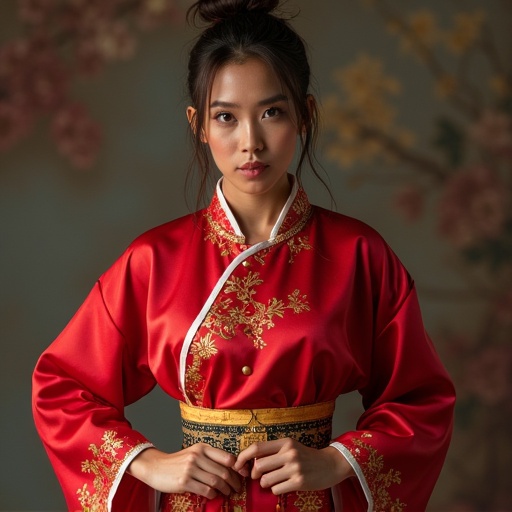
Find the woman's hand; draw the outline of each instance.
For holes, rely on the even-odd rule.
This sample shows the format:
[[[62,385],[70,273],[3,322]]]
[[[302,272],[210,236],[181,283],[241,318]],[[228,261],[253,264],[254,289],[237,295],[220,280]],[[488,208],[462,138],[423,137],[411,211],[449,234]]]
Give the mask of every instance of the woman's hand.
[[[241,476],[232,469],[236,459],[233,455],[221,450],[202,443],[198,443],[179,452],[168,454],[153,448],[148,448],[135,457],[129,466],[127,472],[156,490],[165,493],[179,493],[190,492],[212,500],[219,492],[228,496],[233,490],[237,491],[241,490]]]
[[[307,447],[296,441],[288,438],[278,440],[256,443],[240,453],[233,468],[241,474],[256,479],[260,479],[260,483],[263,488],[270,488],[275,495],[296,491],[322,490],[333,486],[354,475],[353,469],[343,455],[333,447],[328,447],[320,450]],[[252,468],[249,472],[250,461],[253,461]]]

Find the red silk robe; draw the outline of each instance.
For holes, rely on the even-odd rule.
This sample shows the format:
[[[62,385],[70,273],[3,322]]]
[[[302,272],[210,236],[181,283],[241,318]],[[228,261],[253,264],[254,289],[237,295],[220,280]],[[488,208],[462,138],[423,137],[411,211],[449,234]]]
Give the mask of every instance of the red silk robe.
[[[67,327],[41,357],[34,372],[33,407],[36,425],[63,489],[70,511],[150,511],[158,507],[154,491],[124,472],[133,458],[152,444],[124,418],[124,406],[138,400],[158,384],[170,397],[204,407],[230,409],[298,406],[333,400],[341,394],[357,390],[361,394],[365,411],[352,432],[337,433],[331,444],[352,464],[357,476],[342,483],[328,493],[300,492],[287,495],[287,511],[424,511],[443,463],[451,435],[454,389],[424,329],[413,281],[392,251],[376,232],[357,220],[310,205],[304,191],[295,185],[268,242],[248,246],[218,186],[210,207],[150,230],[138,238],[99,280]],[[250,512],[275,510],[276,496],[249,480],[246,495],[238,505]],[[162,510],[191,511],[196,499],[188,495],[162,496]],[[220,500],[209,501],[206,510],[218,512]]]

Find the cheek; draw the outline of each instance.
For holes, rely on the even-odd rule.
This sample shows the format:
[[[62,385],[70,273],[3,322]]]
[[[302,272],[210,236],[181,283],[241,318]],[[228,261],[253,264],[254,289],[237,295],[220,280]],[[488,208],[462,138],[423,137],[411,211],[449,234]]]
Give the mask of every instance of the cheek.
[[[230,155],[233,151],[232,147],[233,145],[232,138],[225,134],[221,136],[217,136],[211,133],[208,139],[208,144],[215,160],[224,158]]]
[[[298,139],[297,130],[293,127],[289,128],[273,135],[272,140],[274,147],[279,148],[283,152],[283,157],[290,158],[294,155]]]

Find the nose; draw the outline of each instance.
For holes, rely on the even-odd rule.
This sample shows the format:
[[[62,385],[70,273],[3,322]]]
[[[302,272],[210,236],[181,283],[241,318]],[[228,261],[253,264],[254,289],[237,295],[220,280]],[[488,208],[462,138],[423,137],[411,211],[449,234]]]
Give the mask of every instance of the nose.
[[[258,122],[248,121],[243,124],[241,128],[240,141],[240,149],[244,152],[251,153],[262,150],[264,146],[264,137]]]

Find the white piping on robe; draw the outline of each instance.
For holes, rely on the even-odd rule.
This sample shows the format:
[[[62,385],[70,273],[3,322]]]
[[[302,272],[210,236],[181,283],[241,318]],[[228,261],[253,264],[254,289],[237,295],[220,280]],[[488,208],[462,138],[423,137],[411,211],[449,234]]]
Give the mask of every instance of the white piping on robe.
[[[334,442],[329,445],[331,446],[339,451],[347,460],[354,470],[361,486],[368,503],[368,512],[374,512],[374,507],[373,498],[365,477],[362,470],[360,466],[349,450],[342,444],[338,442]]]
[[[123,477],[127,468],[134,458],[146,449],[154,447],[153,443],[144,443],[137,446],[132,450],[130,452],[123,462],[118,471],[110,489],[107,501],[107,508],[108,512],[112,512],[112,503],[115,495]]]
[[[216,193],[222,208],[228,219],[236,235],[238,236],[245,237],[239,226],[237,221],[228,204],[222,192],[221,185],[223,178],[220,178],[217,183],[216,188]]]
[[[295,179],[293,185],[290,195],[279,216],[271,232],[268,240],[255,244],[237,256],[227,267],[213,289],[198,315],[193,322],[186,335],[183,344],[180,355],[180,366],[179,370],[181,390],[186,401],[189,402],[185,389],[186,361],[190,346],[195,335],[225,283],[236,267],[252,255],[272,245],[287,214],[296,196],[299,187]],[[217,184],[216,191],[221,205],[235,232],[239,233],[243,236],[237,223],[223,195],[221,188],[222,177]]]

